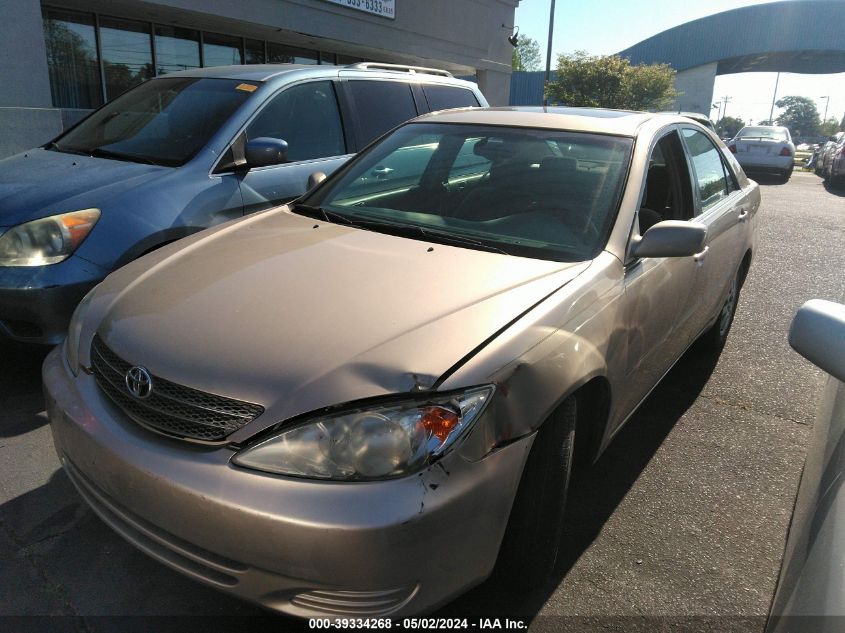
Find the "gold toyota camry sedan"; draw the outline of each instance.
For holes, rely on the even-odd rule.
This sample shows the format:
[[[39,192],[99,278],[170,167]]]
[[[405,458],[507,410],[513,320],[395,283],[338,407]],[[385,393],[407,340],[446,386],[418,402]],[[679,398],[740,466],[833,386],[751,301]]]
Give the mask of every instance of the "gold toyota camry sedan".
[[[112,274],[84,299],[74,316],[66,342],[47,357],[43,372],[55,446],[67,474],[96,513],[127,540],[161,562],[201,582],[282,612],[299,616],[394,617],[428,612],[487,578],[497,564],[526,585],[542,580],[554,566],[570,473],[595,461],[641,402],[692,343],[699,339],[718,350],[724,344],[754,252],[760,193],[714,134],[688,118],[673,115],[562,108],[501,108],[442,111],[415,119],[384,136],[327,179],[312,174],[313,189],[297,201],[211,229],[163,248]]]

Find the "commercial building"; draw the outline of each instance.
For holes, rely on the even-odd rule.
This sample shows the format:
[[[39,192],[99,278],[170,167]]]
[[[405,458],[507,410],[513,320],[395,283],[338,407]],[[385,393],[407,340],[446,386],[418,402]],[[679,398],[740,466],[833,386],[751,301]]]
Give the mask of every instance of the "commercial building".
[[[511,48],[507,40],[519,0],[49,0],[0,0],[0,87],[0,158],[47,141],[90,111],[144,79],[187,68],[233,64],[278,63],[349,64],[362,60],[436,67],[476,80],[492,105],[508,103]]]

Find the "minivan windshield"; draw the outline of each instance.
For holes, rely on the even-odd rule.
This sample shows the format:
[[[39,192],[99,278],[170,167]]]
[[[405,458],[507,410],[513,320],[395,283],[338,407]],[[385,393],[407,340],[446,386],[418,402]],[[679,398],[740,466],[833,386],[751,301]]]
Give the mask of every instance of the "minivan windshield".
[[[47,147],[52,150],[169,166],[179,166],[191,159],[240,105],[244,103],[256,89],[255,85],[227,79],[184,77],[174,77],[151,80],[127,92],[97,111]]]
[[[595,257],[603,249],[616,214],[634,141],[629,138],[543,129],[455,124],[412,123],[399,128],[344,168],[337,177],[302,200],[297,212],[321,212],[325,219],[427,240],[521,256],[562,261],[581,261]]]
[[[780,142],[786,142],[789,140],[786,130],[782,128],[768,127],[745,127],[737,134],[737,138],[747,139],[775,141]]]

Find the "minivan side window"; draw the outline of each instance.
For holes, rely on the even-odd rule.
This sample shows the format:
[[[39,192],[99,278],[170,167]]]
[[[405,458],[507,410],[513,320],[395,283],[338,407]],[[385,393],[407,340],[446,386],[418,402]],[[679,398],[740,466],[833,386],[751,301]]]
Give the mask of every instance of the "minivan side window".
[[[436,111],[445,109],[467,107],[478,107],[480,103],[473,92],[464,88],[434,84],[425,84],[423,88],[431,111]]]
[[[351,80],[348,84],[355,105],[358,127],[359,150],[384,133],[402,123],[418,115],[410,84],[404,82],[390,81]]]
[[[346,149],[339,109],[333,85],[329,80],[301,84],[288,88],[273,97],[246,129],[247,141],[264,136],[283,140],[288,143],[288,157],[290,161],[297,161],[345,155]]]
[[[702,211],[706,210],[728,195],[728,185],[720,152],[707,136],[696,130],[689,128],[684,128],[682,132],[694,170],[694,174],[697,181]]]

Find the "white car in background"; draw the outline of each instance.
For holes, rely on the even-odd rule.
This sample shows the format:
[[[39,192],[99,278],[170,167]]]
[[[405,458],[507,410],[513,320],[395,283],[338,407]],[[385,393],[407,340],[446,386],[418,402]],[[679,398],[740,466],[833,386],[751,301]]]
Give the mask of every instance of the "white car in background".
[[[752,172],[773,173],[779,176],[783,183],[788,182],[794,167],[795,148],[788,128],[779,126],[746,126],[739,131],[736,136],[727,143],[729,150],[735,154],[737,160],[746,172]]]

